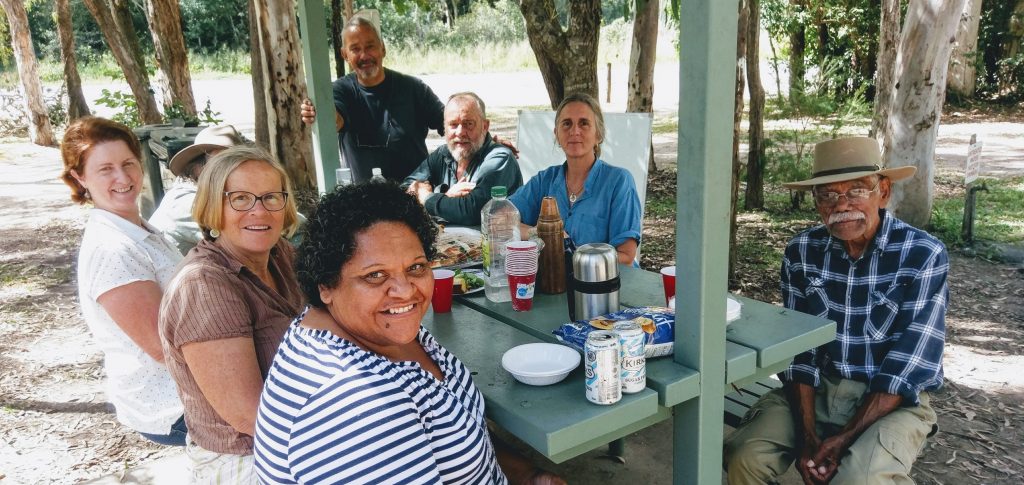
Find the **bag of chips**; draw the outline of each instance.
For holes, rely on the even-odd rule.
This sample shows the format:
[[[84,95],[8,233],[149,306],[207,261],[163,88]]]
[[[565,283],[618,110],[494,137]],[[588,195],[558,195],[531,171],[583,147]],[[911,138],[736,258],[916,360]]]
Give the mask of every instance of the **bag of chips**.
[[[611,330],[615,322],[633,320],[639,324],[646,334],[645,357],[650,358],[672,355],[674,340],[674,310],[666,307],[650,306],[626,309],[604,315],[588,320],[579,320],[561,325],[552,332],[561,342],[582,352],[587,338],[590,332],[596,329],[603,330]]]

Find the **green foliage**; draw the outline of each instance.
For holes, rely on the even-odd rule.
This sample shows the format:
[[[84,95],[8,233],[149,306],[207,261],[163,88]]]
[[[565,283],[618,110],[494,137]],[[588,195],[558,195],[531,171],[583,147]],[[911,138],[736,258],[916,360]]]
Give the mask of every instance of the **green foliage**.
[[[829,0],[809,3],[810,7],[798,10],[787,0],[762,0],[762,23],[776,45],[783,46],[784,62],[788,62],[790,35],[802,29],[805,34],[805,65],[809,68],[825,69],[828,64],[832,75],[822,80],[834,97],[856,96],[858,92],[872,94],[879,32],[880,10],[876,0]]]
[[[206,54],[218,53],[222,51],[233,52],[241,50],[249,51],[249,29],[248,0],[181,0],[179,4],[182,18],[183,34],[186,44],[191,51]]]
[[[813,145],[819,141],[840,137],[852,127],[860,128],[865,126],[872,113],[871,106],[863,97],[866,86],[862,86],[850,96],[838,99],[830,91],[830,80],[839,74],[838,61],[826,62],[821,71],[808,80],[803,93],[789,99],[770,98],[767,106],[769,118],[786,120],[787,127],[766,132],[765,147],[766,164],[764,178],[767,183],[774,184],[809,178],[813,156]],[[798,209],[806,196],[803,192],[792,192],[790,199],[792,209]]]
[[[1011,19],[1014,14],[1015,2],[1003,1],[1005,2],[983,2],[981,18],[979,24],[979,35],[976,54],[977,90],[979,96],[987,99],[1014,102],[1024,99],[1024,52],[1012,57],[1007,55],[1006,45],[1014,40],[1014,34],[1010,30]],[[1024,22],[1024,19],[1018,19],[1017,22]],[[1016,42],[1023,40],[1017,37]]]
[[[0,9],[0,69],[14,64],[12,43],[9,30],[9,23],[7,20],[6,15],[3,9]]]
[[[170,123],[172,119],[183,121],[185,126],[198,126],[204,124],[214,125],[222,123],[223,119],[219,118],[220,112],[213,111],[210,100],[208,98],[204,109],[198,112],[195,117],[185,112],[184,107],[178,102],[164,108],[164,118],[166,123]]]
[[[473,3],[469,12],[457,18],[454,27],[450,29],[441,22],[441,12],[422,6],[415,2],[403,2],[376,0],[356,2],[356,8],[376,8],[380,12],[382,31],[389,49],[424,50],[431,48],[458,49],[472,48],[483,40],[496,44],[513,44],[526,39],[525,22],[516,4],[510,0],[496,1],[493,7],[484,2]]]
[[[210,52],[190,52],[188,57],[190,70],[193,74],[198,73],[206,73],[215,75],[224,74],[242,74],[247,75],[251,74],[251,57],[247,49],[235,49],[231,50],[225,48]]]
[[[101,97],[95,100],[95,104],[120,110],[111,116],[112,120],[122,123],[129,127],[134,128],[142,125],[136,100],[132,94],[119,91],[111,91],[105,88],[101,92]]]
[[[976,181],[975,184],[984,183],[989,191],[977,192],[974,228],[974,235],[977,240],[1004,243],[1019,244],[1024,241],[1024,206],[1020,203],[1024,198],[1024,176],[1004,179],[987,179]],[[930,232],[952,248],[964,247],[964,243],[961,234],[965,195],[962,178],[940,177],[935,180],[935,184],[951,190],[940,190],[933,204]]]
[[[62,84],[56,97],[52,102],[49,100],[44,100],[46,105],[48,117],[52,127],[57,128],[65,127],[68,123],[68,113],[65,107],[66,103],[66,87]]]

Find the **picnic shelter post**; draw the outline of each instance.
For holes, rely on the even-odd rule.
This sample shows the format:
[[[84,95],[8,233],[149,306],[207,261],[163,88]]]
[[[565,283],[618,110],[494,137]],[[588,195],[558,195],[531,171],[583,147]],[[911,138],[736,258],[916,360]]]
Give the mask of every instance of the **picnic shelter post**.
[[[680,5],[680,41],[676,216],[676,291],[675,362],[700,372],[700,395],[676,407],[673,422],[673,481],[677,484],[716,484],[721,482],[726,348],[725,323],[730,214],[731,155],[738,9],[735,3],[709,0],[685,0]]]

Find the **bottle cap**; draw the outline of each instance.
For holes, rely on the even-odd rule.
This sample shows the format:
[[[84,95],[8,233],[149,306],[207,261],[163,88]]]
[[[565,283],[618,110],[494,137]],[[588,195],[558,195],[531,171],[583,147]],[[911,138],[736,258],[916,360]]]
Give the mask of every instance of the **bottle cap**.
[[[504,186],[493,186],[491,189],[491,197],[503,197],[507,196],[507,188]]]

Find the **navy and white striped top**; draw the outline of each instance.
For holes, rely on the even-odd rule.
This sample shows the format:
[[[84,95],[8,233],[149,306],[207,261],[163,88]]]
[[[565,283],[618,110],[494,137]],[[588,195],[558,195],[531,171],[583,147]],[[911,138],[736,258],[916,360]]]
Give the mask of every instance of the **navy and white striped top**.
[[[499,467],[485,421],[483,399],[465,366],[421,328],[417,339],[444,374],[444,383],[413,362],[393,362],[324,330],[315,330],[299,326],[304,314],[292,323],[276,355],[262,394],[256,425],[254,454],[260,483],[380,483],[507,484],[506,478]]]
[[[785,251],[781,274],[782,301],[787,308],[837,321],[837,335],[834,341],[795,356],[790,367],[779,376],[784,381],[792,381],[818,387],[822,371],[868,384],[868,391],[902,395],[905,405],[917,405],[919,392],[938,389],[943,381],[942,359],[945,336],[944,320],[948,295],[946,280],[949,267],[948,256],[944,245],[934,237],[901,221],[882,208],[880,226],[871,244],[859,259],[851,260],[842,241],[831,236],[824,226],[817,226],[801,233],[790,242]]]

